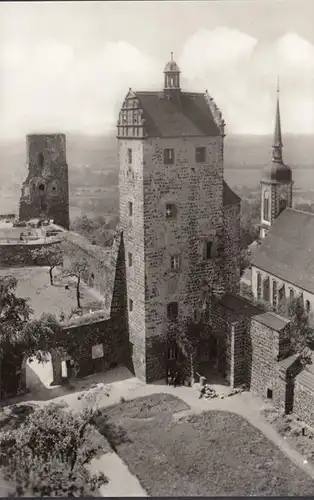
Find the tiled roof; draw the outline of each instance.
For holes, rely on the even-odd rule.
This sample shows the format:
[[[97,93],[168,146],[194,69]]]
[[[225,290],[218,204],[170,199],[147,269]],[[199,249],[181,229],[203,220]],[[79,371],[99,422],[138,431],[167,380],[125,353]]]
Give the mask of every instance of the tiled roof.
[[[289,320],[278,315],[272,312],[264,312],[262,313],[257,315],[251,318],[254,320],[272,329],[272,330],[279,331],[283,329],[289,322]]]
[[[206,101],[204,94],[200,93],[191,93],[181,92],[180,97],[176,100],[171,100],[162,92],[147,92],[141,91],[135,93],[143,110],[143,116],[146,121],[145,124],[146,131],[149,137],[208,136],[220,136],[221,132],[215,121],[209,106]]]
[[[279,215],[273,226],[255,254],[252,261],[252,265],[301,288],[314,293],[314,214],[293,209],[287,208]]]
[[[240,296],[227,293],[221,298],[220,302],[224,307],[235,313],[238,317],[243,316],[254,316],[258,314],[261,310],[255,306],[251,304],[248,300]]]
[[[287,369],[291,367],[299,358],[300,357],[296,354],[294,354],[290,356],[280,361],[279,360],[279,364],[282,368]]]
[[[224,206],[231,205],[239,204],[241,202],[241,198],[236,194],[235,194],[225,181],[223,181],[223,204]]]

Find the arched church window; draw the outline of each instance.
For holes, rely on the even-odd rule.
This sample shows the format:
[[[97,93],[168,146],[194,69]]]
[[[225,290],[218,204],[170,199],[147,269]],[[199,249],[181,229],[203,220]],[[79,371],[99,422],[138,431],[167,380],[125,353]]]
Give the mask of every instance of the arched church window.
[[[269,214],[270,204],[269,195],[269,191],[265,190],[264,192],[263,201],[263,220],[269,222],[270,218]]]
[[[273,279],[272,286],[272,301],[273,309],[276,310],[277,308],[278,299],[277,290],[277,282],[274,280]]]
[[[261,299],[262,291],[262,281],[261,274],[259,273],[257,273],[257,299]]]
[[[270,292],[269,287],[270,289],[269,282],[269,277],[266,277],[263,283],[263,299],[265,302],[269,302],[270,298]]]
[[[41,191],[44,191],[45,189],[44,183],[43,185],[42,183],[38,185],[40,186],[37,188]]]
[[[308,300],[307,299],[305,304],[306,308],[306,312],[309,313],[310,313],[311,307],[310,301]]]

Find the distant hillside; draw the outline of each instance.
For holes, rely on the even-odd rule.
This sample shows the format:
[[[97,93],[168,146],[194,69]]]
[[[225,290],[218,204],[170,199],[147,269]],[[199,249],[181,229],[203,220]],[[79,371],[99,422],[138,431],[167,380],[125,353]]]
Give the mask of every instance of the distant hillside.
[[[115,181],[118,164],[117,149],[117,141],[114,135],[104,136],[91,136],[67,134],[67,156],[69,167],[70,182],[72,186],[104,184],[112,185]],[[225,169],[242,168],[259,169],[270,161],[272,137],[268,136],[248,136],[235,135],[226,137],[225,144]],[[19,189],[26,172],[26,151],[25,138],[18,141],[0,141],[0,186],[10,190]],[[286,135],[284,139],[284,155],[286,162],[293,166],[303,168],[314,168],[314,142],[312,136],[302,136]],[[95,182],[95,177],[100,176],[100,180]]]

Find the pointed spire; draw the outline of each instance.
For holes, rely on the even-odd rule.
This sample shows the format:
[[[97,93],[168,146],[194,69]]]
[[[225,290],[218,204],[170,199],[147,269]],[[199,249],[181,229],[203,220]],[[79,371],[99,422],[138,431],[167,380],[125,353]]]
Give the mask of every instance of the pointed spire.
[[[277,84],[277,98],[276,109],[275,128],[274,135],[273,150],[273,154],[272,161],[278,163],[283,163],[282,147],[283,147],[282,141],[281,126],[280,112],[279,97],[279,77],[278,75]]]
[[[171,62],[173,62],[173,52],[171,52]]]

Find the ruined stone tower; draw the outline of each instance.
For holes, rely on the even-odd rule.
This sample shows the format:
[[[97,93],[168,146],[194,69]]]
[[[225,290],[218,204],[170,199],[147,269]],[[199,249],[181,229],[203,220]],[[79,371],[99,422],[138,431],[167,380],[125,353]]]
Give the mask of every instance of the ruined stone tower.
[[[287,207],[292,207],[292,196],[293,184],[291,168],[284,163],[282,149],[283,149],[279,100],[279,83],[278,81],[275,124],[272,159],[270,166],[267,166],[263,173],[261,184],[261,214],[260,237],[263,239],[267,234],[274,221],[282,211]]]
[[[59,225],[67,229],[69,228],[69,203],[68,180],[68,167],[66,159],[66,138],[64,134],[33,134],[27,136],[27,151],[28,173],[27,177],[23,184],[20,201],[19,216],[20,220],[27,220],[34,218],[53,219],[54,223]]]
[[[164,71],[164,89],[158,92],[133,91],[129,89],[119,114],[117,129],[120,168],[119,179],[120,201],[120,220],[124,234],[129,327],[129,334],[135,372],[138,377],[147,381],[157,380],[165,376],[166,360],[175,357],[177,351],[176,338],[187,325],[200,322],[207,292],[218,296],[224,293],[226,286],[238,286],[238,267],[237,228],[239,228],[239,209],[234,210],[236,220],[224,224],[224,208],[233,204],[239,205],[239,199],[225,184],[223,178],[223,151],[224,123],[221,113],[207,92],[203,93],[182,92],[180,86],[180,69],[172,57]],[[229,245],[225,245],[226,234],[230,236]]]

